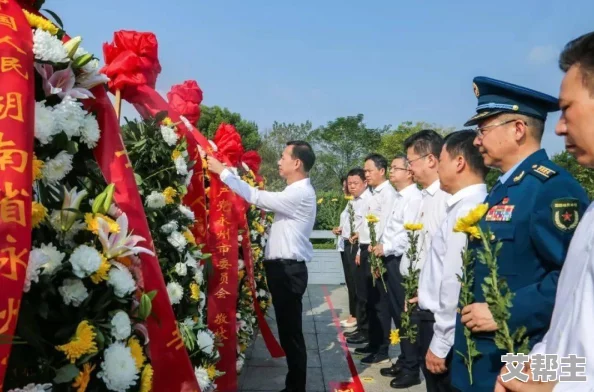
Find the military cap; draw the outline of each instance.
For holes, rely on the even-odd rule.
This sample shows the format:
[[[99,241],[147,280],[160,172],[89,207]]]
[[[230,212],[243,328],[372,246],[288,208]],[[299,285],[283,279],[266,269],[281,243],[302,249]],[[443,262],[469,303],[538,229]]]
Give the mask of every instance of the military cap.
[[[480,121],[492,116],[503,113],[516,113],[536,118],[545,121],[548,113],[558,111],[559,107],[558,99],[546,94],[520,86],[487,77],[474,77],[473,84],[474,93],[478,99],[478,105],[476,109],[477,114],[468,120],[464,126],[470,126],[475,125]]]

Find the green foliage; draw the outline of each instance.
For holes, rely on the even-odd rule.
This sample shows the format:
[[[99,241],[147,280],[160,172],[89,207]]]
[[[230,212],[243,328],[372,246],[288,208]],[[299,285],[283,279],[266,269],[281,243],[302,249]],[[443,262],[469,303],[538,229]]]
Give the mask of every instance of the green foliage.
[[[407,233],[409,246],[407,250],[407,257],[409,261],[407,276],[403,276],[403,284],[405,291],[405,310],[402,314],[401,321],[401,327],[403,331],[401,335],[403,339],[408,339],[411,343],[415,343],[416,341],[418,330],[418,325],[411,323],[411,315],[418,305],[417,303],[409,303],[410,299],[417,297],[420,273],[420,269],[416,267],[419,260],[419,253],[422,243],[419,247],[419,235],[418,231],[407,230]]]
[[[243,119],[239,113],[232,112],[227,109],[216,106],[209,107],[201,104],[201,115],[198,124],[198,128],[207,138],[212,139],[216,131],[221,123],[233,124],[241,136],[243,145],[245,150],[257,150],[260,148],[262,141],[258,131],[258,125],[254,122]]]
[[[454,130],[454,128],[446,128],[437,125],[424,122],[418,122],[414,124],[409,121],[401,123],[395,130],[392,130],[382,134],[381,141],[379,146],[377,152],[385,156],[389,160],[397,155],[406,154],[403,147],[405,139],[413,134],[425,129],[432,129],[444,136]]]
[[[594,170],[581,166],[573,156],[567,152],[565,151],[555,155],[550,159],[555,163],[569,171],[572,175],[583,186],[587,193],[590,200],[594,199]]]
[[[340,215],[346,206],[347,202],[342,194],[338,192],[328,191],[330,192],[317,192],[318,199],[316,219],[314,228],[317,230],[331,230],[339,226],[340,222]]]

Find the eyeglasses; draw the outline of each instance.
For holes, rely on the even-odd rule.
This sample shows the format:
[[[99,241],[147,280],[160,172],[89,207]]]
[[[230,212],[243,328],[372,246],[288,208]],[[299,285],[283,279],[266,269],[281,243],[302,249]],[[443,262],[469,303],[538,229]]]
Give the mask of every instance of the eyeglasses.
[[[424,158],[430,155],[431,155],[431,153],[427,153],[429,154],[426,154],[417,158],[411,160],[407,158],[406,158],[408,165],[410,165],[414,162]]]
[[[482,127],[477,127],[473,130],[478,134],[476,135],[482,138],[487,133],[485,130],[490,128],[491,129],[511,123],[518,121],[520,121],[527,125],[525,121],[518,119],[514,119],[506,121],[496,124],[489,125]]]
[[[389,167],[390,171],[409,171],[409,169],[405,168],[391,166]]]

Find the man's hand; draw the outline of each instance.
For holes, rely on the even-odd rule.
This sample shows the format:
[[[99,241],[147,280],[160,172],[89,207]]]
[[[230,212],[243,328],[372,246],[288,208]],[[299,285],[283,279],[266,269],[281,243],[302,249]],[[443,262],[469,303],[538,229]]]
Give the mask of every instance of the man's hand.
[[[375,255],[378,257],[380,257],[384,256],[383,244],[377,244],[374,248],[373,250]]]
[[[498,328],[497,324],[493,318],[491,311],[490,311],[487,303],[474,303],[464,307],[461,312],[461,322],[473,332],[492,332],[497,330]]]
[[[445,358],[439,358],[429,349],[426,355],[426,366],[429,371],[434,374],[441,374],[446,372],[447,368],[445,364]]]
[[[360,255],[356,255],[355,260],[355,264],[358,266],[360,266]]]
[[[534,381],[532,372],[530,368],[530,362],[526,362],[522,371],[523,373],[529,376],[528,382],[524,382],[515,378],[506,382],[502,381],[502,376],[508,373],[508,369],[504,366],[501,371],[499,376],[498,376],[494,391],[495,392],[552,392],[557,381],[544,382],[538,381]]]
[[[339,227],[337,227],[332,229],[333,234],[338,235],[340,235],[342,233],[342,229]]]
[[[404,311],[406,312],[408,307],[408,303],[412,304],[414,303],[418,303],[418,297],[413,297],[415,298],[411,298],[408,302],[409,303],[405,302],[404,307]]]
[[[350,243],[353,244],[357,241],[359,237],[359,233],[354,233],[349,240]]]
[[[218,160],[212,156],[208,156],[207,158],[208,170],[216,174],[220,175],[225,168],[225,166]]]

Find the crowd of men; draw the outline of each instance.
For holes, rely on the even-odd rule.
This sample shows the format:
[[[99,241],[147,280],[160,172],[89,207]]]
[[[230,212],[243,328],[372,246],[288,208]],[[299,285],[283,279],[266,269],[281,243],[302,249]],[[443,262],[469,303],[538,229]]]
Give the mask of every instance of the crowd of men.
[[[401,339],[399,356],[390,366],[381,369],[381,375],[392,378],[391,387],[401,389],[420,384],[422,371],[428,391],[594,391],[594,348],[594,335],[587,330],[594,325],[594,215],[584,188],[568,172],[551,161],[541,146],[547,113],[562,111],[554,132],[564,138],[566,148],[582,166],[594,168],[594,32],[567,43],[558,63],[565,74],[558,99],[524,87],[485,77],[474,78],[473,89],[478,101],[475,114],[464,126],[473,128],[450,133],[444,137],[432,130],[423,130],[409,137],[404,143],[405,154],[389,161],[376,153],[365,158],[363,167],[350,170],[343,185],[354,213],[354,222],[350,221],[349,206],[342,212],[340,226],[334,231],[341,236],[340,246],[349,298],[350,317],[342,322],[344,327],[356,326],[356,330],[345,333],[348,344],[362,345],[354,350],[365,364],[390,363],[388,352],[391,324],[401,328],[403,313],[409,304],[416,304],[411,320],[418,330],[417,340]],[[513,295],[507,327],[512,332],[523,326],[529,339],[530,360],[506,366],[501,356],[507,353],[496,346],[494,335],[499,328],[485,297],[482,284],[492,275],[487,265],[477,261],[472,266],[473,284],[468,287],[474,298],[472,304],[460,307],[462,252],[466,249],[477,252],[484,246],[482,241],[469,241],[467,233],[453,231],[456,222],[482,203],[487,203],[489,208],[479,222],[480,227],[493,233],[489,241],[501,243],[497,259],[497,274],[504,279]],[[411,270],[406,223],[421,223],[418,261],[414,266],[420,270],[416,297],[406,299],[403,280]],[[386,270],[383,279],[374,285],[370,261],[371,254],[381,258]],[[475,358],[470,372],[464,358],[469,353],[464,330],[469,330],[480,355]],[[499,169],[502,175],[489,191],[484,181],[489,168]],[[370,213],[379,219],[375,226],[377,244],[373,247],[366,218]],[[569,376],[560,362],[573,356],[583,359],[582,367],[567,365]],[[548,355],[546,363],[536,366],[534,354]],[[508,379],[515,369],[528,376]]]

